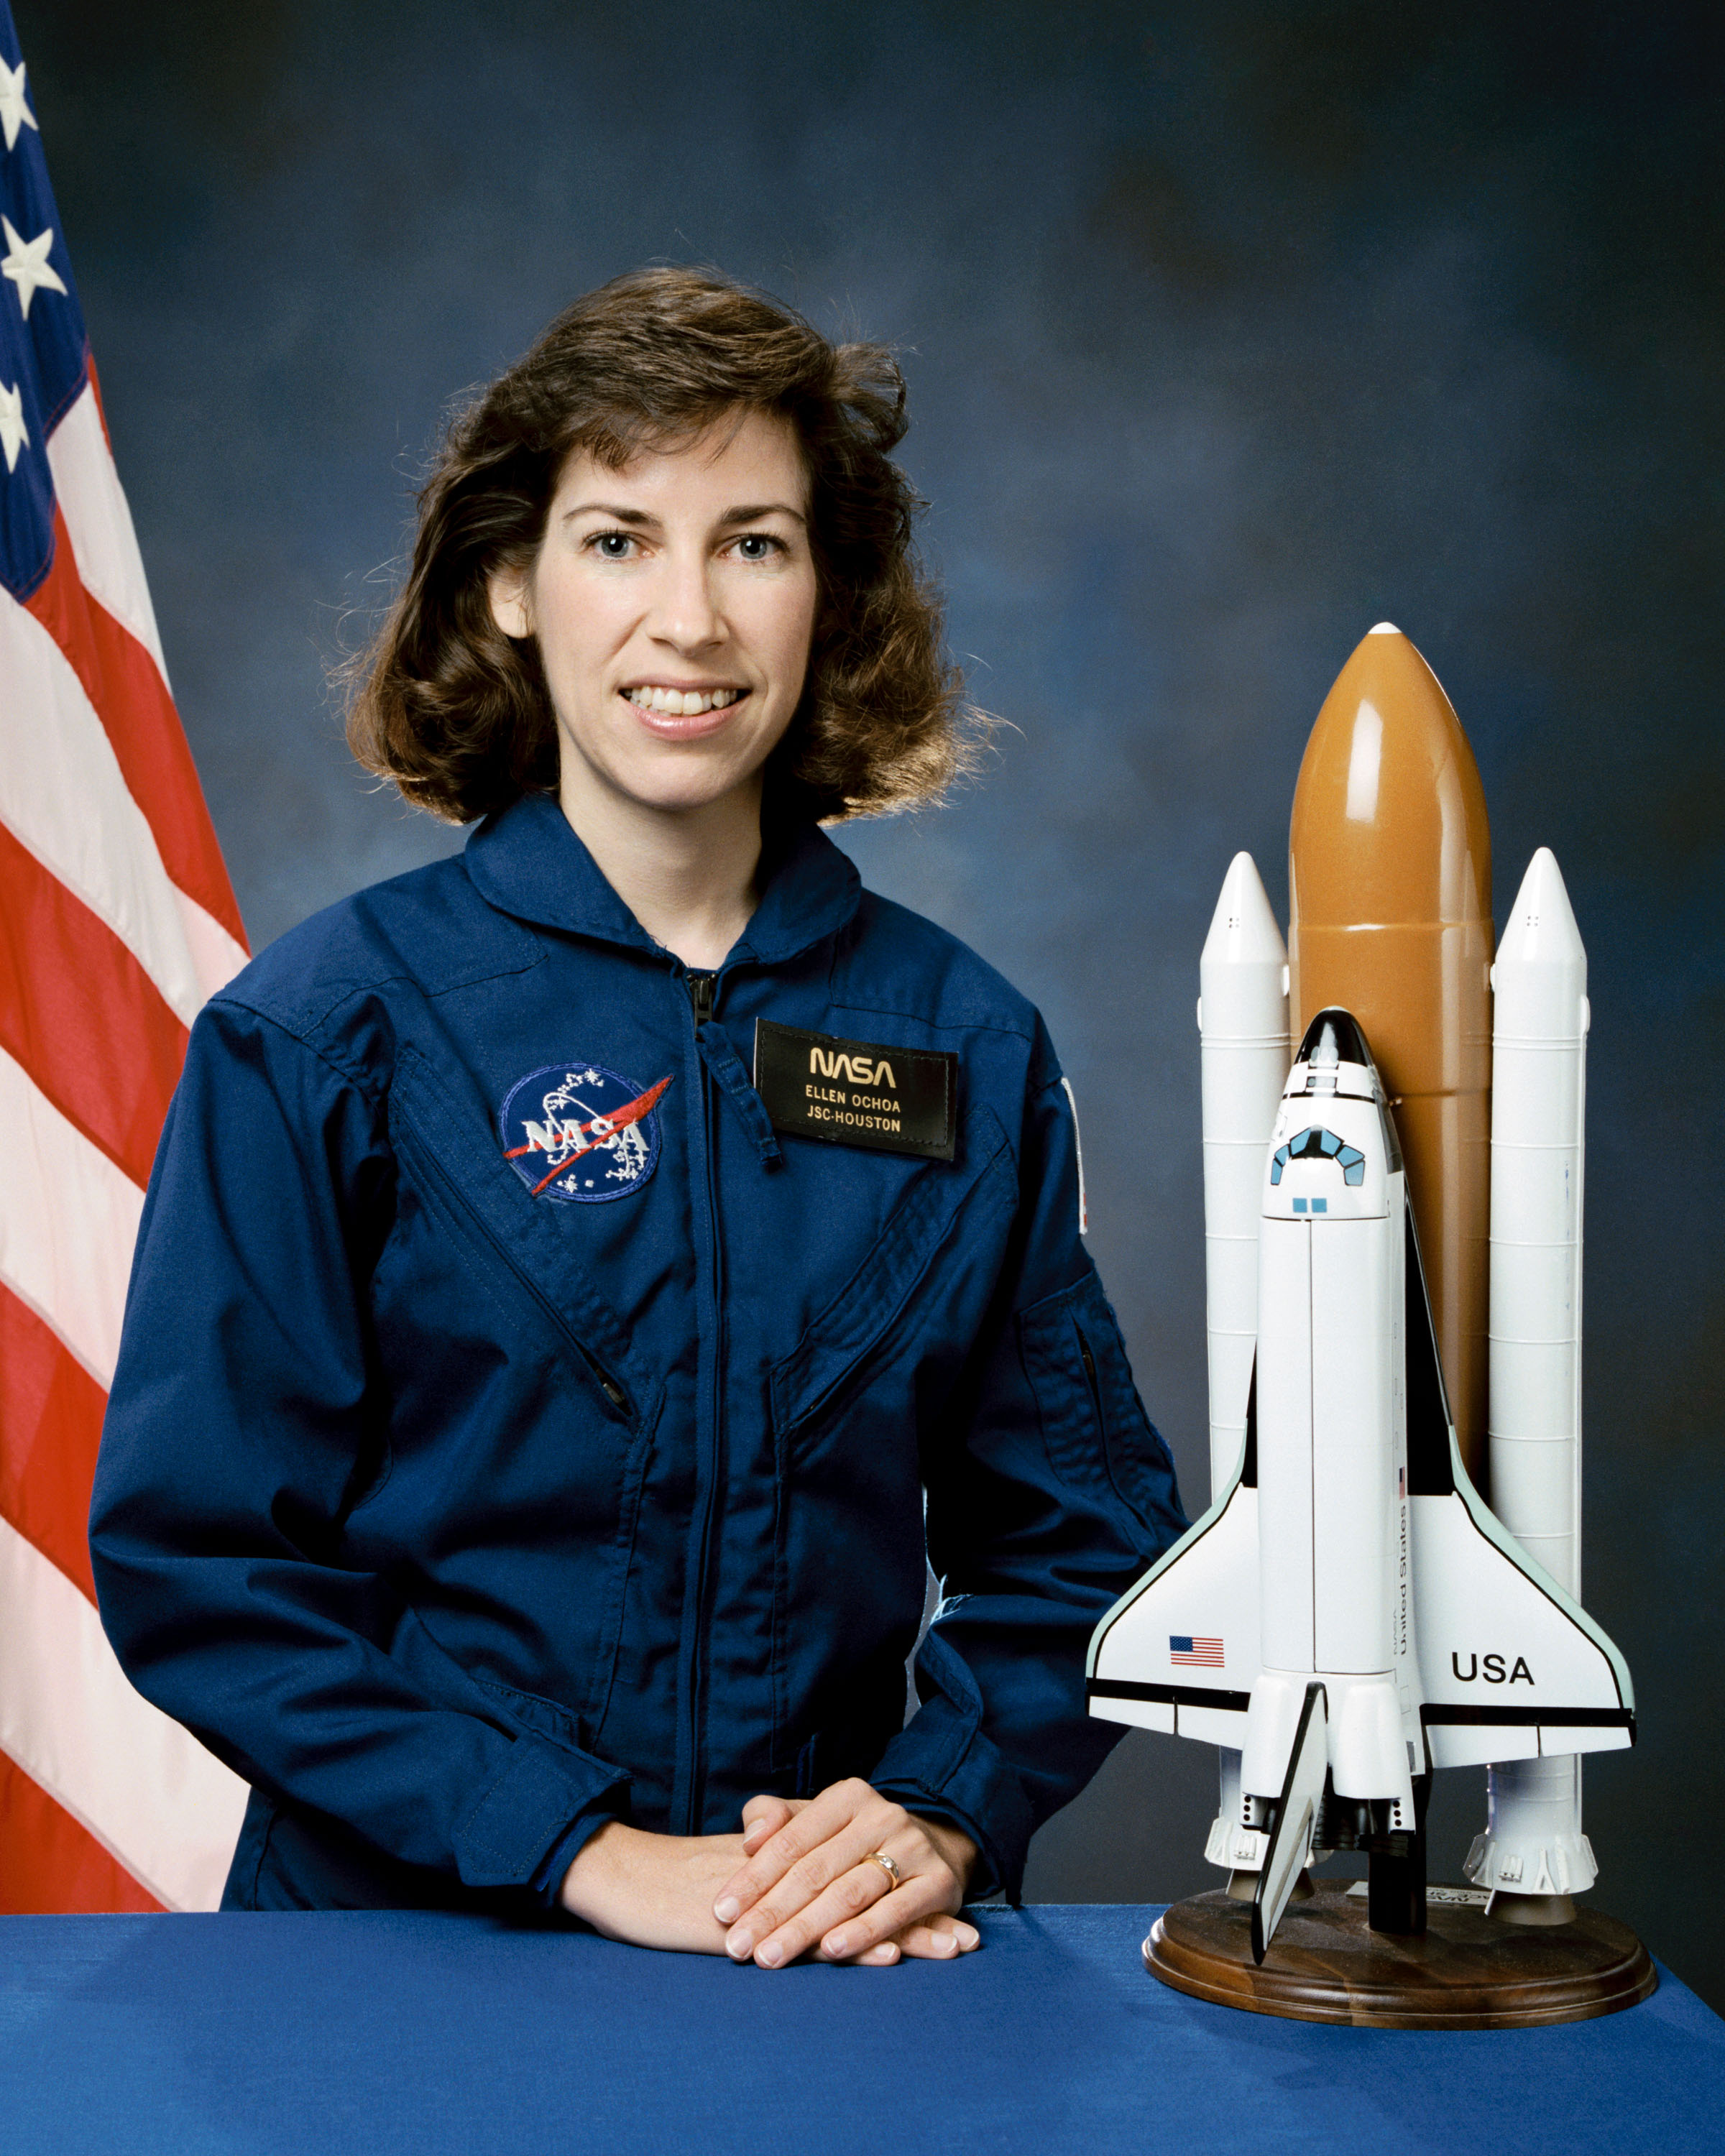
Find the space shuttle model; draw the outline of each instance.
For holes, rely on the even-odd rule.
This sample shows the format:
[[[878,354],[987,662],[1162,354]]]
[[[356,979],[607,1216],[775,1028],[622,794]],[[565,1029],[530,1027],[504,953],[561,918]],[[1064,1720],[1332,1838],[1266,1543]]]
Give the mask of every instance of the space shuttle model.
[[[1580,1283],[1586,961],[1554,858],[1535,855],[1492,964],[1489,838],[1477,769],[1448,700],[1412,644],[1386,624],[1365,638],[1325,702],[1303,761],[1291,824],[1289,954],[1250,855],[1235,858],[1200,963],[1213,1505],[1096,1628],[1088,1660],[1092,1713],[1221,1746],[1221,1804],[1206,1852],[1251,1907],[1252,1952],[1261,1960],[1307,1866],[1339,1850],[1368,1854],[1369,1926],[1403,1935],[1425,1929],[1425,1814],[1433,1769],[1488,1765],[1488,1821],[1467,1866],[1506,1920],[1563,1922],[1595,1871],[1580,1825],[1579,1755],[1634,1742],[1634,1694],[1622,1656],[1579,1605]]]

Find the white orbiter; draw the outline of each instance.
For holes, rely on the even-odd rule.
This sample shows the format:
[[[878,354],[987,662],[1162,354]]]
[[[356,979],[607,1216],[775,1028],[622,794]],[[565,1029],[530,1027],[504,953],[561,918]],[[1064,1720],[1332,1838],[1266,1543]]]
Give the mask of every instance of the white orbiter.
[[[1464,1471],[1449,1414],[1393,1118],[1364,1038],[1347,1011],[1320,1012],[1301,1042],[1263,1155],[1256,1265],[1256,1353],[1243,1442],[1211,1508],[1104,1620],[1092,1639],[1088,1675],[1092,1712],[1240,1751],[1237,1828],[1263,1842],[1254,1893],[1253,1945],[1261,1958],[1306,1862],[1344,1847],[1369,1852],[1369,1921],[1383,1931],[1424,1928],[1424,1807],[1433,1768],[1561,1758],[1633,1742],[1633,1694],[1624,1660],[1549,1571],[1527,1553],[1481,1500]]]

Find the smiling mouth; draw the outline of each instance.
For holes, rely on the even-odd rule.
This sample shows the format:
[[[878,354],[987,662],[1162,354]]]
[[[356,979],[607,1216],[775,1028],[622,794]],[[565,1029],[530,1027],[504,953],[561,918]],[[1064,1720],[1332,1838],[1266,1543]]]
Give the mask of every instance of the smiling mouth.
[[[730,686],[705,690],[685,690],[637,685],[621,692],[638,710],[662,716],[694,717],[730,707],[748,692]]]

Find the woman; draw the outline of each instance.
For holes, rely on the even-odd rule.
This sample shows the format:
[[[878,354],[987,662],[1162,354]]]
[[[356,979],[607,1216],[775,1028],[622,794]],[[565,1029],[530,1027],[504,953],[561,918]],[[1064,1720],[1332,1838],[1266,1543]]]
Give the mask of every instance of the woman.
[[[830,346],[795,316],[714,275],[668,270],[627,276],[578,302],[455,424],[423,499],[412,572],[371,660],[351,726],[360,759],[435,815],[479,824],[462,855],[360,894],[281,938],[199,1017],[151,1182],[97,1481],[91,1537],[105,1623],[132,1679],[254,1784],[224,1906],[561,1908],[617,1938],[783,1964],[804,1952],[875,1965],[973,1946],[964,1897],[1017,1887],[1034,1827],[1083,1786],[1118,1732],[1085,1718],[1083,1652],[1092,1625],[1181,1527],[1170,1460],[1137,1403],[1115,1321],[1086,1253],[1071,1099],[1034,1011],[950,936],[867,892],[816,822],[932,798],[968,754],[934,605],[913,564],[901,377],[878,348]],[[905,1723],[904,1671],[922,1609],[925,1545],[946,1597],[916,1657],[917,1712]]]

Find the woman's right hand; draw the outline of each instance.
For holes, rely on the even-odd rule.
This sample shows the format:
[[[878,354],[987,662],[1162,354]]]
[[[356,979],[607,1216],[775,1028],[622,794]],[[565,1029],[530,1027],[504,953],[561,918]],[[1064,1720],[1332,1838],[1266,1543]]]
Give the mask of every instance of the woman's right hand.
[[[813,1800],[757,1794],[743,1807],[743,1844],[752,1861],[726,1887],[714,1913],[727,1922],[726,1952],[773,1969],[807,1951],[821,1959],[887,1967],[901,1958],[947,1959],[970,1953],[980,1944],[980,1933],[958,1914],[978,1851],[971,1839],[949,1823],[912,1815],[858,1779],[832,1784]],[[869,1890],[859,1892],[860,1861],[871,1848],[891,1855],[896,1882],[889,1892],[870,1872]]]
[[[608,1822],[590,1838],[567,1871],[559,1892],[562,1907],[603,1935],[620,1942],[666,1950],[723,1954],[726,1932],[714,1916],[713,1905],[720,1892],[766,1838],[763,1819],[778,1820],[773,1800],[757,1799],[758,1812],[747,1833],[686,1837],[654,1834],[618,1821]],[[862,1966],[887,1966],[899,1958],[900,1948],[889,1941],[854,1958]]]
[[[720,1889],[746,1859],[742,1834],[687,1837],[654,1834],[614,1820],[591,1836],[565,1873],[559,1895],[563,1907],[605,1936],[629,1943],[677,1951],[722,1953],[726,1933],[713,1915],[712,1904]]]

